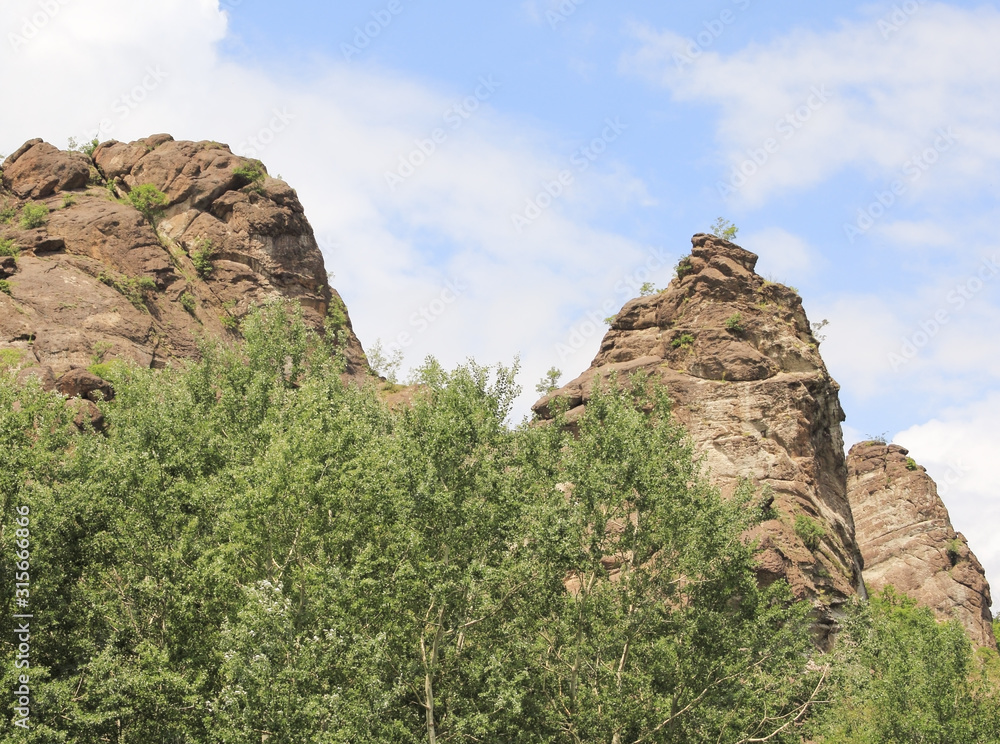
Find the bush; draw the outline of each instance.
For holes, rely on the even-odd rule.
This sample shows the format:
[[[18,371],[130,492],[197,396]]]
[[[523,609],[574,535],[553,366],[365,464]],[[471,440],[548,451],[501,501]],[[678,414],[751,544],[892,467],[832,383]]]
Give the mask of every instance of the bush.
[[[10,282],[7,280],[0,280],[0,292],[1,292],[10,296],[12,295],[12,290]]]
[[[193,316],[196,316],[195,309],[196,311],[196,301],[194,296],[188,292],[185,292],[180,295],[179,300],[180,304],[187,312]]]
[[[260,191],[262,182],[266,177],[266,171],[260,160],[251,160],[243,165],[234,169],[232,174],[240,180],[243,186],[250,186],[252,190]]]
[[[127,298],[135,308],[148,313],[147,303],[149,299],[148,293],[156,289],[156,282],[151,277],[142,277],[136,278],[125,275],[115,275],[103,270],[96,279],[114,289]]]
[[[692,346],[695,340],[693,336],[686,333],[672,340],[671,344],[673,348],[688,348]]]
[[[211,273],[213,269],[212,258],[215,253],[215,249],[210,239],[202,239],[197,242],[195,247],[190,251],[189,255],[197,273],[203,279],[208,277]]]
[[[20,226],[25,229],[31,229],[44,226],[48,222],[49,209],[47,205],[33,202],[24,205],[21,211]]]
[[[739,230],[733,223],[728,221],[719,216],[710,229],[711,233],[715,236],[731,242],[735,240]]]
[[[681,258],[675,267],[675,273],[678,279],[681,279],[693,271],[693,267],[690,261],[690,256]]]
[[[151,223],[155,223],[168,201],[167,196],[154,185],[147,183],[133,188],[128,194],[128,202],[147,218]]]
[[[996,675],[996,653],[990,650],[974,656],[968,636],[957,622],[938,623],[932,612],[888,588],[865,605],[858,605],[846,620],[832,658],[830,701],[807,728],[805,738],[823,744],[909,744],[913,742],[970,743],[993,744],[1000,740],[1000,680]]]
[[[559,388],[559,381],[562,375],[561,371],[553,366],[546,372],[544,377],[536,384],[535,389],[538,394],[545,395]]]
[[[827,534],[822,525],[813,519],[805,515],[796,515],[794,526],[795,533],[810,551],[815,551],[819,548],[821,540]]]
[[[907,457],[905,466],[907,470],[916,471],[919,467],[918,463],[912,458]]]
[[[725,327],[727,330],[737,334],[741,333],[745,330],[742,325],[742,316],[740,312],[736,312],[727,318],[725,322]]]
[[[65,194],[62,201],[62,208],[68,208],[72,206],[76,203],[76,197],[72,194]]]
[[[0,257],[18,257],[20,254],[20,248],[15,243],[13,239],[4,240],[0,238]]]
[[[0,223],[5,224],[9,224],[17,215],[17,209],[11,205],[5,200],[2,207],[0,205]]]
[[[646,282],[641,285],[640,290],[640,296],[648,296],[659,293],[663,291],[662,289],[657,289],[652,282]]]

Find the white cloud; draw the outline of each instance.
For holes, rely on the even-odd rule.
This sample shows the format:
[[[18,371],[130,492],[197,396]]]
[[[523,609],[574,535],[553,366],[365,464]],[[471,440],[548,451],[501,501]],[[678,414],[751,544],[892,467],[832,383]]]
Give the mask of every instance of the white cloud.
[[[870,177],[890,183],[900,177],[907,183],[906,200],[933,186],[935,193],[973,194],[997,177],[1000,160],[1000,79],[996,73],[995,39],[1000,32],[1000,11],[994,8],[963,9],[941,3],[924,2],[893,32],[880,25],[881,15],[844,23],[833,32],[793,31],[766,44],[755,44],[728,55],[706,50],[692,58],[689,41],[668,30],[659,31],[647,25],[631,28],[638,48],[622,57],[621,70],[642,76],[670,90],[676,100],[711,102],[722,108],[718,134],[723,153],[719,182],[729,182],[731,170],[749,161],[746,171],[754,171],[731,197],[757,206],[774,193],[819,183],[849,166],[864,170]],[[937,161],[911,180],[901,174],[908,161],[933,147],[939,129],[953,128],[959,143],[930,157]]]
[[[911,456],[924,466],[937,482],[943,499],[950,512],[954,527],[967,537],[973,550],[984,565],[994,590],[1000,589],[1000,533],[995,528],[1000,522],[1000,489],[998,485],[996,462],[1000,444],[1000,432],[996,423],[1000,418],[1000,392],[995,392],[968,406],[947,410],[939,417],[901,432],[894,437],[894,441],[910,450]]]
[[[741,246],[757,254],[760,258],[757,270],[761,275],[771,275],[778,281],[786,284],[801,280],[810,275],[814,268],[816,259],[815,252],[802,238],[778,227],[771,227],[741,236],[737,239]]]
[[[381,338],[388,345],[407,332],[406,365],[418,364],[429,353],[452,365],[474,355],[480,362],[510,361],[520,352],[526,391],[518,409],[523,413],[536,396],[532,386],[553,363],[572,375],[584,367],[599,344],[600,334],[573,352],[582,358],[561,364],[556,347],[589,309],[590,298],[608,295],[617,277],[643,264],[645,247],[589,225],[626,205],[651,201],[643,184],[613,159],[613,143],[582,172],[569,161],[578,144],[553,143],[547,135],[499,115],[491,104],[504,96],[503,79],[461,90],[442,91],[362,64],[315,63],[306,82],[221,60],[214,47],[226,35],[226,15],[208,0],[166,0],[153,4],[118,0],[66,1],[27,44],[0,46],[9,99],[20,101],[18,115],[0,122],[0,150],[10,152],[29,137],[41,136],[62,147],[69,135],[89,139],[104,120],[103,138],[134,139],[165,130],[180,139],[210,139],[255,149],[272,173],[279,173],[298,190],[364,345]],[[573,179],[537,219],[517,231],[510,218],[556,181],[561,170],[571,170]],[[434,137],[435,129],[447,135],[407,180],[391,189],[385,175]],[[37,4],[20,0],[4,14],[3,37],[18,30],[20,17],[38,10]],[[449,281],[466,287],[454,301],[445,302]],[[281,132],[268,128],[277,111],[284,121]],[[606,122],[594,121],[592,136],[605,132]]]

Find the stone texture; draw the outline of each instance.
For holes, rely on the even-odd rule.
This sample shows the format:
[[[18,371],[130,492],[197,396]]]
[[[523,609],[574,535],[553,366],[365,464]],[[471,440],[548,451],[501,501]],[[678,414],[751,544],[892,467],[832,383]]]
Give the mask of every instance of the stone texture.
[[[848,457],[848,493],[855,520],[857,540],[864,558],[864,578],[870,592],[878,592],[890,585],[931,609],[942,619],[958,618],[976,644],[996,648],[992,625],[990,589],[981,564],[969,548],[964,536],[954,530],[947,510],[938,494],[936,485],[923,468],[907,457],[908,451],[900,446],[869,442],[853,446]]]
[[[28,199],[40,199],[62,191],[70,191],[84,187],[90,178],[91,164],[88,158],[80,153],[62,151],[39,139],[28,141],[3,163],[3,187],[19,198]]]
[[[827,640],[843,602],[857,593],[864,594],[860,555],[854,539],[854,524],[846,492],[846,469],[840,424],[844,417],[838,398],[839,387],[826,370],[799,296],[792,289],[766,281],[754,272],[757,256],[727,241],[702,234],[694,236],[688,271],[661,293],[630,300],[617,315],[589,369],[567,385],[540,400],[533,408],[541,418],[549,417],[549,402],[556,397],[568,398],[570,424],[582,413],[596,382],[616,371],[620,379],[634,372],[656,377],[665,383],[674,402],[675,415],[687,427],[714,483],[730,494],[745,475],[774,490],[774,517],[756,529],[752,537],[759,539],[759,579],[764,583],[786,578],[797,596],[814,601],[820,642]],[[801,515],[817,521],[826,532],[817,549],[811,551],[795,533],[795,519]]]
[[[306,321],[318,330],[341,331],[346,344],[347,376],[359,380],[368,376],[368,364],[339,295],[329,286],[323,258],[295,191],[282,181],[266,177],[254,186],[233,172],[252,161],[233,155],[227,146],[212,142],[176,142],[168,135],[157,135],[131,143],[105,142],[94,151],[92,160],[83,154],[63,152],[40,140],[31,140],[5,161],[0,205],[19,210],[29,199],[43,203],[51,209],[45,226],[23,230],[16,219],[0,226],[0,239],[12,239],[21,250],[20,257],[0,262],[0,274],[10,282],[11,295],[0,293],[0,349],[13,348],[23,352],[22,366],[48,366],[56,378],[96,360],[126,359],[146,367],[162,367],[172,360],[197,357],[200,337],[233,338],[235,322],[255,306],[283,297],[301,304]],[[155,226],[126,200],[129,191],[151,183],[167,195],[167,205]],[[210,274],[200,277],[190,255],[209,241],[215,250]],[[327,328],[327,310],[336,302],[345,320],[341,328]],[[181,297],[194,301],[193,311],[183,307]]]

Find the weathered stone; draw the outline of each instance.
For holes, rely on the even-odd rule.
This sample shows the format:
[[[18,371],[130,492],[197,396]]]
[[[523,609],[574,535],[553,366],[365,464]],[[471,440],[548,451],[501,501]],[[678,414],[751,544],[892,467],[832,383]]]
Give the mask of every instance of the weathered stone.
[[[0,227],[0,239],[12,239],[22,250],[20,259],[0,262],[0,278],[18,270],[12,298],[0,292],[0,349],[31,341],[32,362],[51,367],[56,376],[93,363],[94,358],[127,360],[142,366],[161,367],[173,360],[198,357],[199,337],[233,338],[236,322],[254,307],[282,297],[300,303],[306,322],[320,331],[343,332],[348,378],[362,380],[368,376],[368,364],[339,295],[328,285],[324,260],[295,191],[282,181],[265,177],[253,186],[233,171],[251,163],[215,142],[176,142],[168,135],[156,135],[131,143],[106,142],[96,149],[92,161],[80,153],[64,153],[38,139],[28,142],[5,162],[3,202],[19,210],[29,198],[41,201],[50,209],[46,225],[25,231],[16,221]],[[167,194],[167,206],[154,225],[125,199],[132,189],[148,183]],[[211,271],[199,276],[191,255],[211,245]],[[328,326],[328,309],[336,304],[337,327]],[[111,179],[117,198],[111,198],[104,177]]]
[[[42,199],[56,192],[74,190],[84,187],[89,180],[91,164],[86,156],[80,153],[64,152],[40,140],[32,140],[4,161],[3,174],[3,186],[21,199]]]
[[[942,619],[957,619],[967,630],[975,644],[996,648],[992,625],[990,588],[982,566],[970,549],[963,535],[954,530],[947,510],[938,494],[936,485],[923,468],[907,457],[909,451],[897,445],[868,442],[853,446],[848,457],[848,493],[854,516],[858,543],[864,558],[864,579],[870,591],[877,592],[891,586],[932,610]]]
[[[22,385],[31,379],[35,379],[43,390],[47,392],[51,392],[56,390],[56,379],[51,368],[44,366],[33,366],[22,369],[18,372],[17,379],[18,384]]]
[[[662,293],[630,300],[614,320],[591,367],[575,380],[536,403],[534,409],[541,418],[549,417],[549,404],[555,397],[568,398],[570,425],[582,413],[596,383],[615,371],[621,380],[636,372],[656,377],[667,385],[677,418],[685,425],[715,484],[730,494],[744,476],[772,489],[775,517],[755,529],[752,536],[759,540],[758,571],[763,583],[785,578],[797,596],[813,600],[821,643],[834,628],[840,606],[853,595],[865,592],[861,574],[861,558],[854,539],[854,524],[846,492],[846,473],[840,424],[844,417],[838,398],[839,387],[827,372],[798,295],[789,288],[768,282],[753,272],[758,257],[727,241],[703,234],[694,236],[689,268]],[[825,532],[817,549],[811,551],[795,531],[796,517],[813,519]]]
[[[84,369],[77,368],[69,371],[60,377],[56,382],[56,388],[60,394],[73,398],[85,398],[92,401],[109,401],[114,399],[114,391],[112,385],[100,377]]]

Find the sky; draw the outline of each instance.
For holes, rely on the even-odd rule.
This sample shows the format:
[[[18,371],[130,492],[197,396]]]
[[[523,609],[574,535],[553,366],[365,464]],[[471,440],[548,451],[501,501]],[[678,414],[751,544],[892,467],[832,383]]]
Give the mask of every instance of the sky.
[[[554,365],[570,380],[590,366],[610,316],[647,281],[664,287],[692,238],[722,216],[740,227],[736,242],[759,255],[758,273],[798,288],[812,322],[828,321],[821,350],[841,390],[847,444],[881,435],[906,447],[938,482],[952,516],[1000,591],[1000,496],[993,458],[1000,448],[1000,239],[995,228],[1000,180],[1000,12],[994,3],[717,0],[701,3],[576,0],[513,0],[479,4],[453,0],[285,0],[5,0],[0,32],[5,114],[0,121],[0,154],[35,136],[65,148],[69,137],[130,140],[165,131],[180,139],[220,141],[263,162],[297,189],[363,345],[402,353],[404,371],[432,354],[443,362],[521,363],[518,417],[528,413],[537,380]]]

